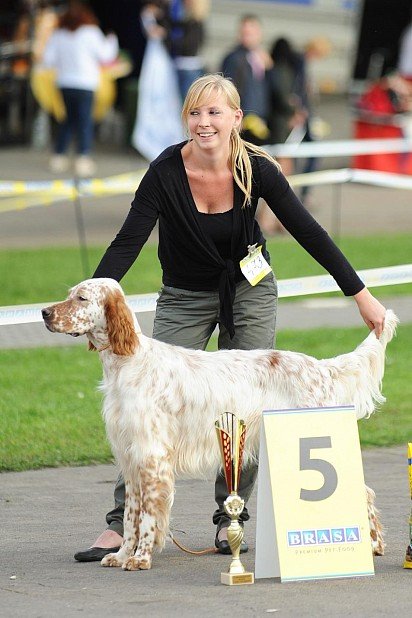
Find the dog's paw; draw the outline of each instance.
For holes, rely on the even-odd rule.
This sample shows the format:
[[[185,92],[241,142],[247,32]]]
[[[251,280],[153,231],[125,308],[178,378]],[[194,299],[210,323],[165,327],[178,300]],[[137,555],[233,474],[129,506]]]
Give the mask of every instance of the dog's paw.
[[[152,560],[148,557],[142,558],[138,556],[132,556],[126,560],[122,566],[123,570],[131,571],[142,570],[147,570],[151,568],[151,564]]]
[[[372,548],[374,557],[375,556],[383,556],[385,552],[385,548],[386,544],[381,540],[379,540],[375,542],[372,542]]]
[[[379,520],[375,519],[373,527],[371,527],[370,532],[372,551],[374,556],[383,556],[385,552],[386,542],[385,544],[382,527]]]
[[[122,566],[122,562],[118,559],[117,555],[119,555],[116,553],[108,553],[101,561],[101,566],[108,567],[120,567]]]

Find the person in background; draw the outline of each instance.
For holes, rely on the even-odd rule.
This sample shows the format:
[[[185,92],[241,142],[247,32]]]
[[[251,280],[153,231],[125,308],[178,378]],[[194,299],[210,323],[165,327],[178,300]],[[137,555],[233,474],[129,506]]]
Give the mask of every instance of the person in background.
[[[267,77],[269,97],[269,106],[268,125],[270,132],[270,144],[283,144],[291,135],[292,130],[301,128],[300,140],[303,136],[306,113],[301,107],[300,102],[295,92],[296,76],[299,64],[299,57],[286,38],[280,37],[273,42],[270,53],[273,65],[267,72]],[[259,223],[265,234],[271,236],[279,232],[283,232],[284,228],[276,218],[270,208],[263,201],[259,207],[258,215]],[[294,169],[293,159],[286,157],[278,157],[278,161],[285,176],[293,175]]]
[[[240,17],[238,36],[238,44],[223,60],[221,69],[224,76],[232,79],[239,92],[244,116],[242,124],[242,137],[249,142],[260,146],[270,142],[270,130],[268,124],[270,113],[270,93],[267,72],[272,68],[272,61],[269,55],[263,47],[263,34],[261,22],[255,14],[246,14]],[[264,233],[270,236],[283,229],[264,201],[260,200],[257,217]]]
[[[218,349],[270,349],[274,347],[277,301],[277,285],[273,271],[261,259],[271,262],[265,240],[255,217],[258,200],[263,197],[289,232],[335,279],[345,294],[353,297],[366,324],[380,336],[384,322],[385,308],[372,296],[339,249],[294,194],[276,161],[261,148],[243,140],[240,134],[243,115],[239,95],[232,81],[220,75],[205,75],[191,84],[183,106],[182,116],[189,138],[183,142],[169,147],[151,163],[137,190],[129,213],[121,229],[105,253],[93,277],[110,277],[120,281],[134,263],[155,225],[159,221],[159,257],[161,264],[163,285],[157,303],[153,334],[156,340],[193,349],[205,349],[214,329],[219,326]],[[77,561],[96,561],[119,548],[122,541],[125,494],[124,480],[120,476],[115,489],[115,507],[105,516],[108,526],[91,548],[74,554]],[[231,554],[226,532],[230,521],[222,506],[228,491],[221,471],[215,481],[216,510],[212,516],[216,528],[215,545],[219,553]],[[238,494],[247,501],[251,494],[257,473],[257,464],[253,463],[242,470]],[[248,255],[258,263],[259,280],[252,286],[242,268],[243,258]],[[250,518],[246,507],[240,517],[242,524]],[[248,551],[244,542],[240,551]]]
[[[252,14],[247,14],[240,18],[238,37],[240,43],[223,59],[221,70],[224,76],[232,79],[240,94],[242,110],[245,114],[242,127],[242,136],[247,140],[257,145],[262,145],[268,143],[270,134],[267,124],[269,112],[269,96],[266,72],[272,65],[271,58],[262,45],[263,35],[261,23],[258,17]]]
[[[13,42],[30,44],[31,48],[31,63],[34,64],[41,62],[45,46],[53,31],[57,26],[58,23],[57,12],[51,1],[45,0],[39,0],[36,4],[35,10],[30,9],[28,2],[22,4],[26,6],[26,10],[21,16],[17,23],[15,31],[13,35]]]
[[[409,81],[412,81],[412,20],[402,33],[400,40],[398,62],[398,71],[401,76]]]
[[[354,139],[383,139],[407,137],[410,124],[409,120],[412,109],[412,83],[408,80],[396,73],[390,73],[367,85],[365,91],[358,99],[355,110],[356,116],[354,127]],[[357,169],[367,169],[398,174],[412,175],[412,154],[407,152],[401,153],[377,153],[372,154],[356,155],[353,159],[353,167]]]
[[[50,160],[50,170],[55,173],[65,172],[69,167],[68,150],[73,137],[77,136],[77,157],[75,161],[75,173],[81,177],[94,175],[96,166],[90,155],[92,150],[94,126],[92,114],[94,98],[99,82],[101,64],[115,60],[118,54],[118,41],[114,33],[104,36],[98,25],[98,21],[91,9],[83,2],[72,0],[67,9],[60,17],[58,27],[53,33],[48,41],[43,54],[43,66],[56,69],[56,82],[62,94],[66,111],[66,119],[59,125],[53,155]]]
[[[204,73],[204,61],[200,54],[205,38],[204,22],[208,15],[210,7],[210,0],[171,0],[169,13],[170,19],[170,27],[168,39],[168,45],[177,73],[180,93],[183,101],[191,84]]]
[[[169,1],[171,0],[149,0],[143,2],[140,16],[146,38],[151,39],[165,40],[168,35],[168,30],[170,26],[170,21],[168,15],[170,6]]]
[[[177,72],[168,48],[167,43],[170,31],[169,10],[169,5],[162,0],[155,3],[151,2],[145,5],[141,13],[141,21],[147,40],[139,77],[136,113],[136,120],[131,137],[131,143],[141,155],[149,161],[157,157],[170,143],[179,142],[184,136],[180,115],[182,102],[179,90]],[[160,117],[168,120],[159,124]]]
[[[309,40],[305,46],[303,53],[297,55],[295,83],[294,91],[300,110],[305,113],[306,118],[304,124],[304,128],[302,142],[313,142],[317,137],[314,130],[314,103],[317,92],[316,84],[313,73],[314,63],[325,58],[331,53],[332,47],[331,43],[328,38],[322,36],[318,36]],[[303,165],[302,173],[309,173],[314,172],[317,168],[319,160],[315,157],[309,157]],[[310,204],[310,186],[303,186],[300,196],[303,203],[308,208]]]
[[[300,61],[298,55],[286,38],[281,37],[275,40],[272,46],[270,54],[274,65],[268,72],[268,77],[270,100],[269,126],[271,133],[271,143],[276,144],[284,143],[290,136],[292,130],[296,127],[303,127],[307,113],[302,107],[295,91],[296,77]],[[281,165],[283,173],[287,176],[294,172],[292,159],[277,159]]]

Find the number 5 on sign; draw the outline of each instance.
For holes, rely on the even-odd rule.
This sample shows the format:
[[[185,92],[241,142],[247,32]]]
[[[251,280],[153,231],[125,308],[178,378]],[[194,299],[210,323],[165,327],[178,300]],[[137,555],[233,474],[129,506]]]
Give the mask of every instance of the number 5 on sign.
[[[341,407],[264,411],[260,444],[257,521],[255,578],[280,577],[282,581],[373,575],[374,571],[368,520],[364,479],[356,416],[353,406]]]

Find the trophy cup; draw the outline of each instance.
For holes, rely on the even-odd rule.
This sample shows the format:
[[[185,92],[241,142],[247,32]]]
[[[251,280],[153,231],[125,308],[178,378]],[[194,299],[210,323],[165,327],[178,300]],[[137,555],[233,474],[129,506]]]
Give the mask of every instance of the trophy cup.
[[[241,470],[246,431],[246,424],[229,411],[221,415],[215,424],[218,439],[221,452],[224,473],[229,496],[225,501],[223,506],[231,521],[227,531],[228,541],[232,554],[232,560],[228,572],[221,573],[221,583],[227,585],[254,584],[254,576],[253,572],[246,572],[239,558],[240,548],[244,533],[243,528],[239,523],[238,519],[244,508],[244,501],[237,493]]]

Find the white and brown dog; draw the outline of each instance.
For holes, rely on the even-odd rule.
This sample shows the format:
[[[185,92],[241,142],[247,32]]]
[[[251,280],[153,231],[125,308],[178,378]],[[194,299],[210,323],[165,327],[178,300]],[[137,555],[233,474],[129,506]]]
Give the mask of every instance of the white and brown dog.
[[[103,367],[102,390],[104,394],[103,416],[113,452],[121,468],[126,484],[126,497],[123,544],[117,553],[108,554],[102,561],[103,566],[121,566],[126,570],[150,569],[154,546],[163,547],[168,530],[176,474],[199,478],[216,472],[221,461],[214,423],[221,412],[230,411],[246,422],[248,429],[243,461],[257,457],[262,411],[268,409],[307,408],[323,406],[354,405],[358,419],[368,417],[384,399],[380,389],[384,366],[386,344],[392,339],[398,320],[392,311],[387,311],[383,333],[378,340],[373,331],[354,351],[329,359],[320,360],[295,352],[271,350],[204,352],[166,344],[142,335],[133,312],[127,305],[120,285],[112,279],[89,279],[72,288],[67,299],[41,311],[48,330],[74,336],[87,335],[91,349],[98,349]],[[382,531],[374,504],[374,492],[366,488],[373,550],[375,554],[383,554],[384,546]]]

